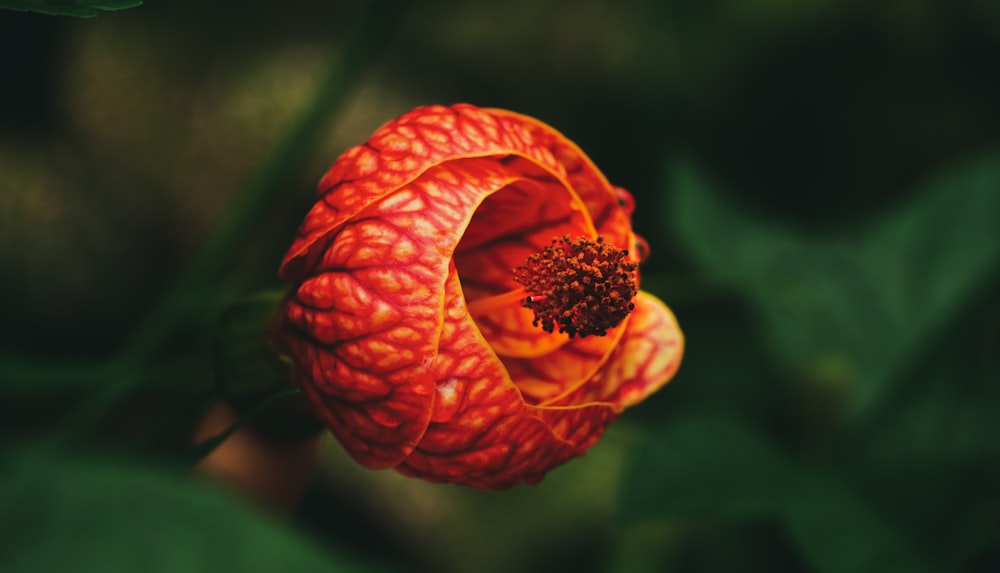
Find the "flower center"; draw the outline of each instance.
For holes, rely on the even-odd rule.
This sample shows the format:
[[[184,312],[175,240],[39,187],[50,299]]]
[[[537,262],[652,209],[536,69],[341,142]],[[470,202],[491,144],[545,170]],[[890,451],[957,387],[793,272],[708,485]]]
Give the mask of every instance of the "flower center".
[[[594,240],[583,237],[573,239],[566,235],[555,240],[541,252],[530,255],[525,263],[513,270],[515,281],[523,286],[528,295],[521,300],[521,306],[532,309],[535,316],[533,324],[550,333],[558,326],[560,333],[566,332],[570,337],[594,335],[603,336],[609,328],[617,326],[634,308],[632,301],[637,292],[634,273],[638,265],[628,260],[628,251],[606,244],[601,236]]]

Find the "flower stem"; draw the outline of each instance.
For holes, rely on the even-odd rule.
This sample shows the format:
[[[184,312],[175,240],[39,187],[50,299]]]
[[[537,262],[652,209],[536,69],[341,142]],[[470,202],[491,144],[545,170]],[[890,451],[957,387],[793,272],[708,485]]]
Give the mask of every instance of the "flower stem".
[[[207,456],[241,428],[269,407],[286,398],[299,393],[299,388],[290,386],[278,390],[250,409],[234,423],[221,432],[194,445],[187,453],[184,460],[185,464],[194,465]]]

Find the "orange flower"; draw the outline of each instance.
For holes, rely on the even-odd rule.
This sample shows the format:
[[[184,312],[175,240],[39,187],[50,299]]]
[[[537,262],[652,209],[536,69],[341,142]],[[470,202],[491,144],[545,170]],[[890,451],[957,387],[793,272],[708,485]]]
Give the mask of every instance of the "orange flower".
[[[344,153],[321,180],[319,200],[309,212],[283,262],[279,275],[295,284],[280,312],[275,343],[291,360],[297,384],[348,452],[365,467],[395,469],[424,479],[494,489],[539,481],[546,472],[590,448],[623,408],[637,403],[669,381],[680,363],[684,340],[669,309],[654,296],[638,291],[637,263],[646,246],[631,228],[632,198],[625,190],[611,186],[583,152],[552,127],[513,112],[462,105],[420,107],[381,127],[367,142]]]

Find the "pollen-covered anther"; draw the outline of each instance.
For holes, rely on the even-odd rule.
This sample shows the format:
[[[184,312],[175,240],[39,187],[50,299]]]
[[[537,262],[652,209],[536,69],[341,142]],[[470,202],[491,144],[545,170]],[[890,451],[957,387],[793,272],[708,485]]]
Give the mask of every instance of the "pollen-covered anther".
[[[559,333],[567,333],[569,337],[604,336],[609,329],[619,325],[634,308],[633,299],[637,293],[635,274],[637,264],[628,260],[628,251],[606,243],[599,235],[596,240],[583,237],[573,239],[566,235],[556,239],[541,252],[530,255],[525,263],[513,270],[514,280],[523,286],[528,295],[521,302],[521,306],[531,309],[535,316],[533,324],[553,333],[558,325]]]

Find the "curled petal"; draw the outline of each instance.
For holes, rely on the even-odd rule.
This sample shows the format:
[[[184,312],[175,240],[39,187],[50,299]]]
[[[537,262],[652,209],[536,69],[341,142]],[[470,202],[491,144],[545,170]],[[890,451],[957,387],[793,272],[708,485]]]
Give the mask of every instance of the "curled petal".
[[[639,402],[668,382],[675,374],[683,353],[683,337],[671,312],[658,298],[641,291],[636,299],[636,307],[620,341],[606,365],[583,384],[572,391],[546,404],[529,407],[552,428],[557,435],[568,441],[580,452],[592,446],[623,409]]]
[[[526,172],[527,159],[517,158],[518,162],[501,161],[508,168],[525,178],[486,199],[475,214],[455,253],[455,261],[470,310],[481,330],[496,352],[507,355],[538,355],[546,353],[565,343],[565,337],[554,337],[533,325],[534,314],[519,304],[525,293],[514,280],[512,269],[524,263],[528,256],[545,248],[554,236],[569,235],[590,235],[594,233],[582,204],[573,192],[552,178],[537,178],[538,166]]]
[[[426,369],[438,353],[437,342],[441,330],[444,287],[454,247],[480,201],[518,178],[494,163],[469,158],[436,166],[409,185],[381,199],[345,223],[326,239],[321,258],[285,305],[285,349],[296,365],[299,382],[326,422],[352,456],[368,467],[390,467],[410,453],[429,422],[436,382]]]
[[[579,148],[554,129],[534,119],[511,112],[459,105],[420,107],[384,125],[367,142],[344,153],[321,180],[318,201],[308,213],[278,273],[295,284],[278,315],[275,342],[292,363],[297,383],[346,450],[360,463],[371,468],[390,467],[425,479],[495,489],[538,481],[550,469],[585,452],[624,408],[645,398],[673,377],[683,351],[683,338],[670,311],[656,297],[637,291],[636,264],[648,249],[630,227],[634,203],[626,190],[612,186]],[[614,318],[575,337],[552,332],[552,316],[606,316]],[[588,254],[548,249],[557,236],[613,247],[611,263]],[[574,297],[589,284],[609,296]],[[553,289],[549,277],[560,277],[572,290]],[[539,304],[548,304],[542,328],[537,325]],[[541,251],[558,253],[561,258],[537,259]],[[525,279],[528,259],[535,278]],[[635,302],[630,316],[623,305]]]
[[[495,352],[504,357],[534,357],[546,355],[568,343],[565,336],[553,336],[533,324],[535,317],[533,311],[521,306],[520,302],[524,296],[523,291],[512,291],[493,297],[481,298],[470,305],[470,310],[483,336],[489,341]]]
[[[516,307],[509,307],[486,317],[477,313],[477,323],[509,369],[513,378],[529,403],[540,403],[571,392],[584,383],[600,369],[617,343],[624,325],[608,331],[605,337],[569,340],[565,337],[548,336],[531,326],[532,314]],[[555,129],[533,118],[505,110],[489,109],[490,113],[498,117],[501,124],[511,129],[520,126],[531,134],[536,145],[546,148],[562,167],[565,182],[581,200],[588,214],[595,233],[604,237],[610,243],[629,250],[629,259],[639,263],[644,241],[632,233],[630,216],[634,208],[634,201],[626,190],[611,185],[601,172],[580,148]],[[513,164],[519,171],[543,180],[548,174],[530,161],[519,160]],[[530,252],[518,253],[516,257],[503,262],[509,269],[522,261]],[[549,232],[545,237],[549,239],[559,234]],[[497,274],[488,275],[493,281],[500,278]],[[542,242],[533,252],[538,252],[546,243]],[[502,248],[492,252],[508,252]]]
[[[610,243],[623,248],[630,248],[631,238],[630,211],[619,202],[620,191],[616,190],[592,161],[576,144],[552,127],[531,117],[502,109],[488,109],[490,113],[500,119],[501,126],[520,126],[531,134],[536,144],[548,150],[560,165],[565,173],[566,182],[582,200],[590,216],[597,233],[604,236]]]
[[[345,152],[321,180],[319,200],[308,213],[278,272],[283,279],[297,280],[302,277],[328,242],[323,240],[345,223],[382,198],[413,181],[430,168],[443,162],[466,158],[516,156],[530,161],[536,169],[558,179],[565,177],[564,167],[554,157],[550,148],[535,141],[533,133],[521,122],[502,122],[493,114],[470,105],[459,104],[454,106],[430,106],[418,108],[387,123],[377,130],[368,141]]]
[[[673,314],[665,304],[653,295],[640,291],[635,300],[635,306],[620,343],[615,348],[612,355],[602,369],[585,384],[581,385],[573,392],[554,401],[552,405],[566,405],[596,402],[611,403],[618,411],[638,403],[663,386],[674,376],[683,356],[684,338]]]
[[[431,481],[459,483],[487,489],[500,489],[522,482],[538,482],[547,470],[579,454],[572,444],[556,435],[546,422],[529,411],[502,364],[479,333],[466,308],[457,274],[452,272],[447,283],[444,322],[440,342],[441,352],[430,369],[437,380],[433,418],[416,449],[397,469],[405,474],[417,476]]]
[[[596,233],[591,225],[584,206],[572,190],[556,180],[529,178],[524,173],[523,166],[513,166],[510,161],[500,161],[509,169],[524,179],[487,199],[477,212],[455,253],[455,258],[467,300],[472,301],[518,289],[519,285],[513,280],[512,269],[524,263],[528,256],[545,248],[553,238],[564,234],[592,236]],[[520,164],[529,163],[518,157]]]
[[[533,404],[543,404],[551,402],[574,391],[593,377],[605,364],[615,346],[619,342],[629,319],[627,318],[622,324],[609,330],[604,337],[589,337],[569,339],[564,336],[552,337],[564,342],[545,353],[537,356],[529,355],[500,355],[515,382],[522,391],[527,402]]]
[[[607,428],[617,417],[620,411],[615,405],[608,403],[588,403],[588,404],[568,406],[529,406],[528,408],[540,419],[559,437],[569,442],[579,455],[596,443]]]

